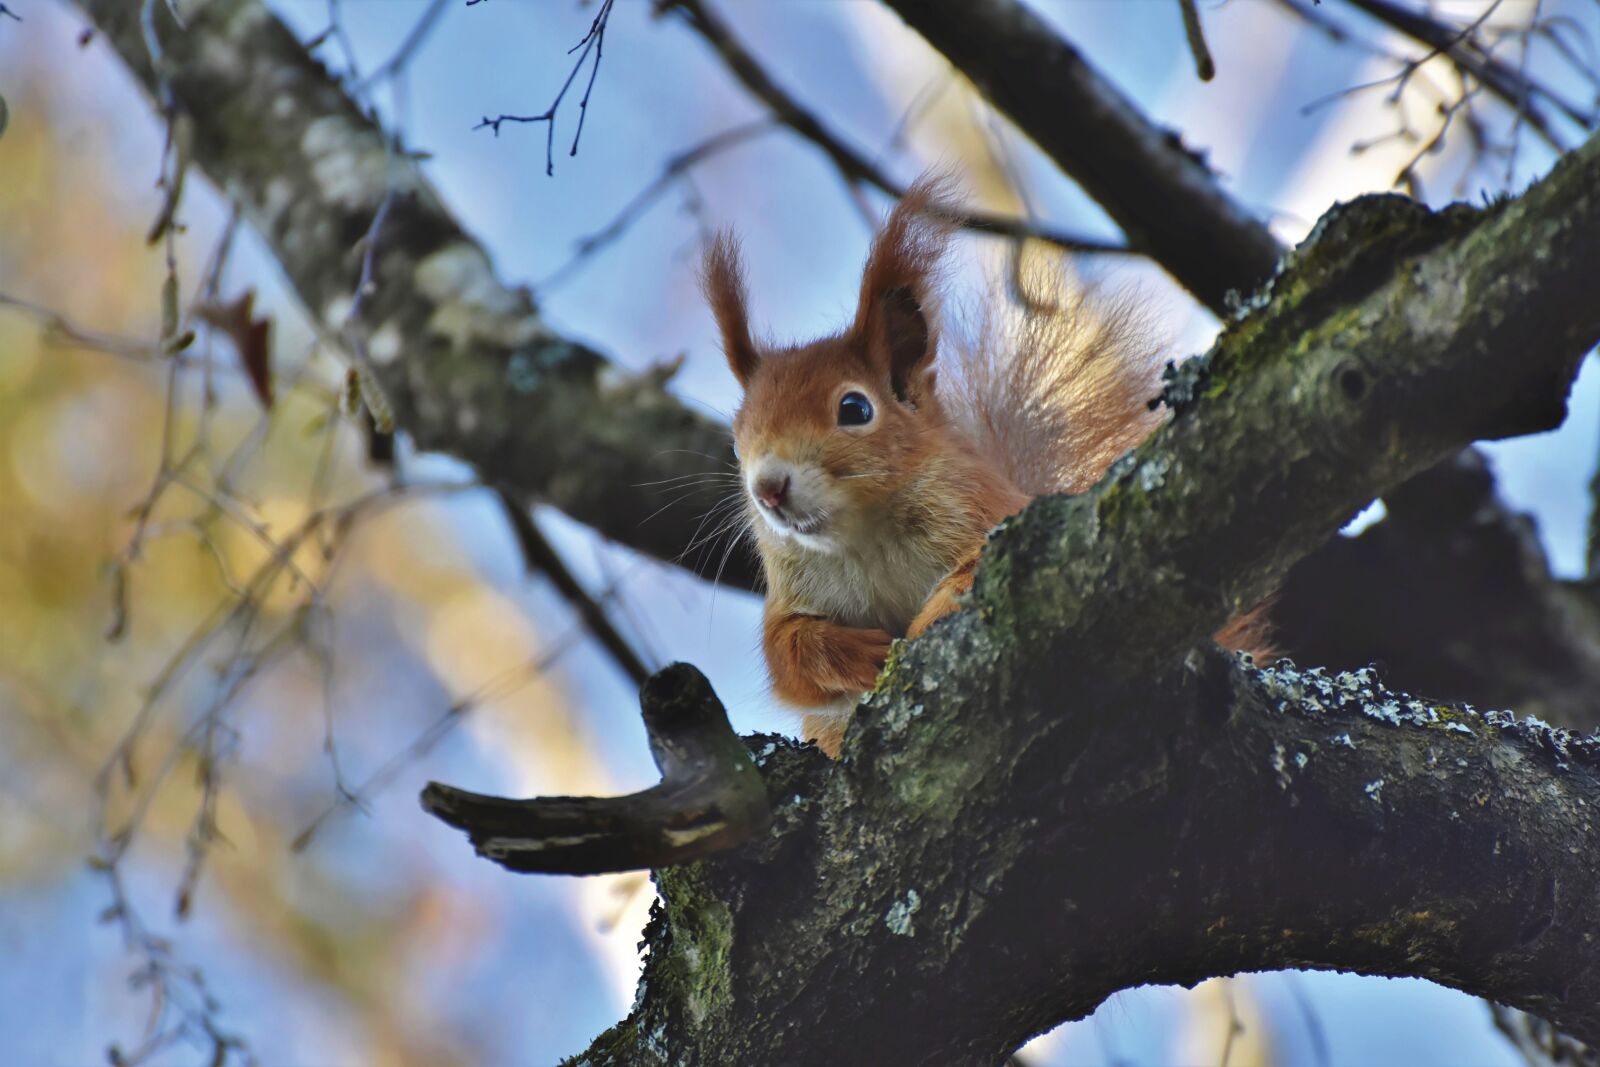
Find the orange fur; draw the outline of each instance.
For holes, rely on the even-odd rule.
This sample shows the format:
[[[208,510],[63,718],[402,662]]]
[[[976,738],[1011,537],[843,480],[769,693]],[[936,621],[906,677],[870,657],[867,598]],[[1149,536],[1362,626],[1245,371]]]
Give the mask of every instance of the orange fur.
[[[934,590],[907,629],[907,638],[916,638],[937,620],[959,609],[959,599],[971,590],[981,550],[981,545],[944,578]]]
[[[885,630],[845,626],[821,617],[795,612],[781,613],[769,607],[764,627],[764,649],[772,674],[775,692],[783,699],[800,706],[826,704],[842,693],[860,693],[872,687],[893,639]]]
[[[736,243],[724,234],[708,250],[702,281],[731,367],[746,393],[733,423],[749,517],[768,583],[763,647],[777,696],[804,711],[803,733],[836,755],[848,714],[879,673],[893,637],[916,636],[961,605],[989,530],[1041,492],[1079,492],[1096,482],[1115,458],[1142,441],[1161,420],[1146,404],[1159,390],[1159,356],[1130,304],[1092,303],[1084,295],[1029,300],[1031,310],[1008,322],[981,321],[969,337],[943,338],[937,275],[948,242],[950,209],[944,182],[926,178],[912,187],[877,234],[865,267],[856,317],[846,331],[805,345],[777,348],[753,341]],[[864,426],[840,422],[841,400],[851,393],[870,401],[874,417]],[[758,504],[758,484],[782,502]]]

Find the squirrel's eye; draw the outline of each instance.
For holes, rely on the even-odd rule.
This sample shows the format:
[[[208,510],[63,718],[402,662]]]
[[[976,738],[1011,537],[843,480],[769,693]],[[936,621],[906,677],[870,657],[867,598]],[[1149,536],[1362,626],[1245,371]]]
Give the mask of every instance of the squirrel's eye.
[[[837,421],[839,426],[860,426],[869,423],[874,415],[874,409],[869,399],[861,393],[852,391],[844,395],[839,404]]]

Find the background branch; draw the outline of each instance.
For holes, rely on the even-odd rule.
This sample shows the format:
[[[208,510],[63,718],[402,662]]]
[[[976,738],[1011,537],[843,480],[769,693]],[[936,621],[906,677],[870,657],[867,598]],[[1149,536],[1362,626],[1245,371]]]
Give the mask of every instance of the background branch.
[[[1554,131],[1550,121],[1537,101],[1541,98],[1548,101],[1574,123],[1585,129],[1593,128],[1597,116],[1575,106],[1547,86],[1527,74],[1499,61],[1479,44],[1474,33],[1476,26],[1465,29],[1453,28],[1432,18],[1425,12],[1404,7],[1389,0],[1346,0],[1354,7],[1382,23],[1429,47],[1434,55],[1444,55],[1464,73],[1477,79],[1496,96],[1520,114],[1527,123],[1558,151],[1564,148]]]
[[[1486,459],[1470,449],[1384,495],[1387,517],[1352,538],[1334,538],[1292,570],[1273,609],[1275,635],[1297,658],[1335,668],[1353,668],[1379,660],[1394,685],[1442,698],[1517,709],[1572,728],[1594,729],[1600,719],[1600,601],[1591,585],[1554,579],[1530,518],[1510,512],[1497,498]]]
[[[1264,225],[1223,190],[1201,156],[1185,147],[1176,132],[1155,126],[1069,43],[1016,0],[975,0],[957,5],[931,0],[885,0],[889,6],[941,53],[1097,202],[1124,231],[1132,248],[1149,256],[1220,317],[1230,313],[1229,292],[1245,298],[1270,276],[1282,249]]]
[[[612,622],[603,605],[587,592],[534,522],[526,507],[504,490],[497,490],[496,495],[529,570],[544,574],[560,594],[577,612],[587,629],[635,685],[643,685],[652,673],[637,653]]]
[[[905,187],[889,179],[878,165],[850,146],[815,114],[778,85],[752,53],[736,37],[729,26],[701,0],[666,0],[663,9],[677,12],[717,52],[735,78],[770,109],[776,119],[823,151],[845,181],[853,186],[868,185],[896,199],[904,195]],[[960,213],[954,220],[964,228],[997,236],[1038,239],[1070,253],[1125,253],[1133,251],[1121,243],[1098,240],[1033,221],[979,211]]]
[[[485,251],[462,229],[409,157],[389,152],[385,135],[348,97],[339,84],[259,0],[218,0],[197,10],[181,33],[158,12],[174,97],[194,124],[194,159],[219,185],[235,190],[245,217],[268,242],[314,322],[344,322],[362,262],[350,251],[391,196],[380,245],[373,251],[373,289],[363,297],[362,326],[374,374],[401,425],[423,450],[445,451],[476,467],[486,481],[556,507],[607,536],[669,562],[679,557],[716,494],[685,493],[677,500],[659,488],[728,468],[734,459],[727,429],[683,405],[665,389],[671,368],[630,377],[582,343],[558,335],[544,323],[530,294],[497,279]],[[156,83],[137,27],[137,10],[115,0],[90,0],[81,5],[148,90]],[[748,589],[756,581],[753,557],[735,551],[721,580]],[[274,100],[293,103],[278,114]]]

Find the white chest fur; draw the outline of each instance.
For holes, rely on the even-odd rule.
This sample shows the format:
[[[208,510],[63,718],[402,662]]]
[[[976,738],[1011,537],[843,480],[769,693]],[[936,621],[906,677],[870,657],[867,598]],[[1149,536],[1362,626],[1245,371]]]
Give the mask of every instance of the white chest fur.
[[[900,637],[947,571],[946,564],[919,550],[913,541],[873,538],[839,544],[834,551],[822,552],[784,545],[783,558],[771,560],[782,568],[785,587],[799,609],[852,626],[884,629]]]

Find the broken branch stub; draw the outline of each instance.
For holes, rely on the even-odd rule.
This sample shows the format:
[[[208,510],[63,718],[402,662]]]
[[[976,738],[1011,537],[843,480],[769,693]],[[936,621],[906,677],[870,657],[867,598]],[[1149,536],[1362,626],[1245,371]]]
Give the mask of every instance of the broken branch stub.
[[[638,793],[612,798],[546,797],[515,800],[478,794],[433,782],[421,792],[424,810],[467,833],[478,853],[511,870],[530,873],[590,874],[671,866],[730,849],[761,834],[770,825],[771,811],[761,773],[728,721],[725,711],[705,677],[691,665],[678,663],[655,673],[641,689],[641,708],[653,756],[663,776],[660,785]]]

